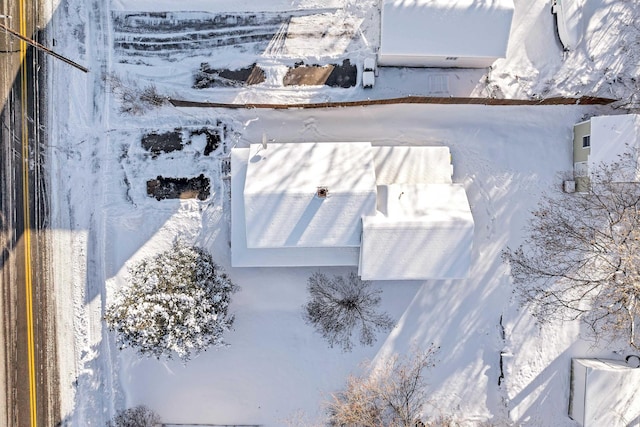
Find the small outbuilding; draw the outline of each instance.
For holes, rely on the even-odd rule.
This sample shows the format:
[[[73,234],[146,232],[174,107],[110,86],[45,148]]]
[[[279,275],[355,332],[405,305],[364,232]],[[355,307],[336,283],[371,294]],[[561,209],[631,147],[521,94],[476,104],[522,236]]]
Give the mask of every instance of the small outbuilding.
[[[629,155],[637,159],[640,147],[640,114],[626,114],[611,116],[597,116],[576,124],[573,129],[573,151],[574,175],[577,191],[583,192],[589,189],[591,173],[601,164],[609,164],[620,162],[622,156]],[[640,178],[637,165],[624,162],[631,168],[627,170],[621,170],[621,175],[629,181],[638,181]]]
[[[381,36],[377,62],[381,66],[431,67],[482,68],[488,67],[498,59],[506,57],[514,9],[513,0],[381,0]]]
[[[572,359],[571,370],[571,384],[569,416],[583,427],[613,427],[640,426],[640,369],[628,365],[625,361],[601,359]]]

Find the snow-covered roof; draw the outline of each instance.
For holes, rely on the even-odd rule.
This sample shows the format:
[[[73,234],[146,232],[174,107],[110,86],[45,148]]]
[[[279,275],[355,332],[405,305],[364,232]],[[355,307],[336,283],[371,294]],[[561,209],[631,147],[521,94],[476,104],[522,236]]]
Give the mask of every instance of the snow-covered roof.
[[[584,31],[582,27],[582,11],[583,3],[578,0],[559,0],[552,3],[552,11],[556,16],[556,26],[559,38],[563,46],[566,51],[573,50],[581,40]]]
[[[601,163],[609,164],[620,161],[620,156],[627,152],[631,154],[629,150],[636,150],[635,154],[637,155],[640,148],[640,115],[636,114],[625,114],[627,115],[604,116],[599,116],[591,118],[591,135],[590,139],[591,143],[588,163],[590,170],[596,170],[593,168]],[[635,179],[639,178],[634,169]]]
[[[363,218],[363,233],[360,256],[359,273],[363,280],[404,280],[449,279],[465,278],[470,268],[474,223],[464,188],[458,184],[399,184],[378,187],[378,207],[381,214]]]
[[[475,57],[500,58],[506,55],[514,7],[512,0],[383,0],[381,32],[381,43],[379,52],[382,57],[386,55],[436,57]]]
[[[306,248],[302,247],[260,248],[248,248],[246,237],[245,204],[242,196],[245,186],[250,149],[246,148],[234,148],[231,152],[231,168],[232,172],[231,183],[231,262],[233,267],[281,267],[304,266],[357,266],[359,256],[359,247]]]
[[[581,425],[585,427],[606,426],[614,427],[619,426],[636,425],[640,417],[640,391],[638,387],[640,383],[640,369],[630,367],[624,361],[600,359],[572,359],[571,417]]]
[[[271,143],[265,148],[260,144],[251,144],[244,188],[247,248],[301,247],[356,247],[360,245],[361,224],[360,220],[362,216],[375,214],[376,201],[375,172],[370,143],[300,143],[282,144]],[[319,187],[327,188],[327,197],[317,197]]]
[[[464,188],[451,182],[451,159],[448,147],[372,147],[370,143],[301,143],[252,145],[248,148],[231,150],[232,222],[232,266],[298,266],[357,265],[364,280],[449,279],[466,277],[471,260],[473,221]],[[318,197],[318,187],[327,188],[327,197]]]
[[[448,147],[436,146],[373,146],[373,153],[377,185],[404,184],[430,183],[439,184],[451,183],[453,170],[450,151]]]

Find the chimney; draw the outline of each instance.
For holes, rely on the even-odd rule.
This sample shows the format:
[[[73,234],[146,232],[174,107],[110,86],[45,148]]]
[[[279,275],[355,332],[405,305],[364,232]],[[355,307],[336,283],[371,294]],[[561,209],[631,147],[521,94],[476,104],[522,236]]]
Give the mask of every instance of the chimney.
[[[317,187],[316,197],[317,195],[317,197],[322,199],[327,198],[328,194],[328,188],[326,187]]]

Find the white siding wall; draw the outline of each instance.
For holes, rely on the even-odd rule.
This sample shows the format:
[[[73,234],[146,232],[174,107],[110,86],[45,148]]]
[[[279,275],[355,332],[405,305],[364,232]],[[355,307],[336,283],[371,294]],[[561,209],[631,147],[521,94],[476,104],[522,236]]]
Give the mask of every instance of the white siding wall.
[[[576,360],[572,360],[571,384],[569,416],[582,426],[584,425],[585,411],[586,384],[587,368]]]
[[[396,55],[380,53],[378,57],[378,66],[385,66],[420,67],[449,68],[486,68],[492,65],[498,58],[496,57],[457,57],[457,60],[447,60],[447,57],[439,56]]]

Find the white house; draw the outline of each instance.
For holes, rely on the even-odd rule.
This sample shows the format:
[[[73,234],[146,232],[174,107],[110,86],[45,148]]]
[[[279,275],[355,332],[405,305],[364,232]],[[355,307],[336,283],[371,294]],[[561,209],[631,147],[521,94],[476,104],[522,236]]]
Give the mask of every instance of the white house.
[[[636,426],[640,425],[640,373],[640,369],[627,365],[624,361],[600,359],[573,359],[571,366],[571,388],[569,412],[570,417],[584,427],[617,427]]]
[[[608,164],[619,162],[624,154],[637,155],[640,148],[640,114],[627,114],[626,115],[604,116],[597,116],[574,125],[573,132],[573,150],[574,172],[577,191],[587,191],[589,187],[590,175],[598,165],[603,163]],[[630,180],[637,181],[640,177],[636,165],[630,165],[630,170],[622,171]]]
[[[361,276],[367,280],[426,279],[462,278],[468,273],[473,232],[473,220],[464,189],[451,183],[451,158],[448,147],[372,147],[370,143],[354,142],[325,143],[253,144],[248,148],[233,148],[231,155],[231,260],[234,267],[311,266],[358,266]]]
[[[498,59],[506,56],[514,9],[513,0],[382,0],[380,46],[378,54],[378,65],[383,66],[483,68],[488,67]]]

